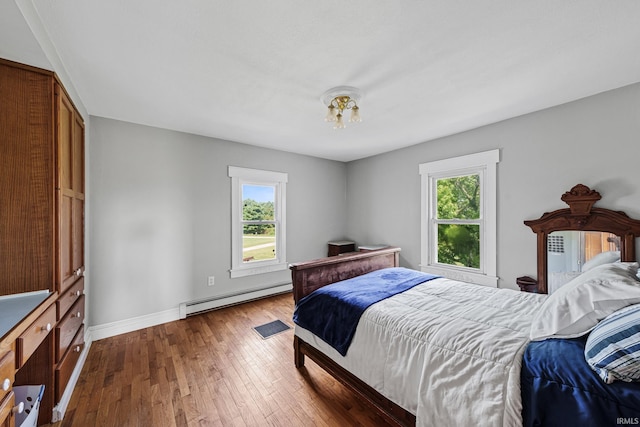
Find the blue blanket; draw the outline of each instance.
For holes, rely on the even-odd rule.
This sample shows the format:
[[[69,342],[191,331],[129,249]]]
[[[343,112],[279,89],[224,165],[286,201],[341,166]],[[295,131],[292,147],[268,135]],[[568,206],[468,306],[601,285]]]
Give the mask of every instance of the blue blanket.
[[[521,375],[521,390],[523,407],[522,414],[524,427],[544,426],[549,427],[590,427],[613,426],[624,424],[637,424],[640,419],[640,383],[629,383],[617,381],[612,384],[605,384],[585,361],[584,350],[587,336],[574,339],[550,339],[529,344],[524,354]]]
[[[370,306],[375,303],[407,290],[419,284],[440,277],[400,267],[392,267],[379,270],[329,285],[323,287],[301,299],[296,306],[293,317],[293,321],[303,328],[308,330],[335,348],[341,355],[345,356],[354,334],[361,315]]]

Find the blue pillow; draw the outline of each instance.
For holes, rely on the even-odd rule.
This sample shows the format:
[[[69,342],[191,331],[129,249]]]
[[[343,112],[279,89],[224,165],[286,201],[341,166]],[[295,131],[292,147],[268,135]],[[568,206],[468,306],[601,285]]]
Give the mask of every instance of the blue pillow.
[[[601,321],[591,332],[587,340],[585,348],[585,358],[593,370],[607,383],[611,383],[616,380],[629,381],[640,381],[640,304],[636,304],[621,309],[613,313]]]

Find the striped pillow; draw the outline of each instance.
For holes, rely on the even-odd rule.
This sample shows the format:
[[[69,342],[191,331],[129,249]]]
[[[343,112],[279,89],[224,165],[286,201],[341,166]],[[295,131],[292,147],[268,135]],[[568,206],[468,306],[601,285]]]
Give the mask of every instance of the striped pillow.
[[[593,329],[587,340],[585,348],[585,358],[593,370],[607,383],[611,383],[616,380],[628,381],[640,381],[640,303],[626,307],[615,312],[604,319]]]

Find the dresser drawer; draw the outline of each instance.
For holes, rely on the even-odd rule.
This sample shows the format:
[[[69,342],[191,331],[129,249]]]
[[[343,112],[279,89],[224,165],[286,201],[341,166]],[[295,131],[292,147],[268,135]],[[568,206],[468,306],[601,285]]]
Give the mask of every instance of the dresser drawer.
[[[15,425],[13,419],[12,411],[15,404],[15,397],[13,392],[11,391],[4,399],[0,399],[0,426],[5,427],[9,426],[13,427]]]
[[[47,336],[56,323],[56,309],[55,304],[51,304],[41,316],[35,321],[20,335],[16,341],[16,349],[17,353],[16,364],[16,368],[21,368],[28,359]]]
[[[0,400],[2,400],[9,392],[13,384],[15,377],[15,355],[13,351],[10,351],[0,358]]]
[[[60,321],[56,327],[56,363],[60,361],[71,344],[75,337],[84,320],[84,306],[85,298],[83,294],[71,307],[64,317]]]
[[[84,326],[81,326],[78,332],[72,342],[68,352],[64,356],[56,368],[55,373],[55,401],[59,403],[82,351],[84,347]]]
[[[82,277],[74,283],[68,290],[62,291],[61,295],[56,302],[57,310],[57,319],[60,320],[65,314],[69,309],[78,299],[84,292],[84,277]]]

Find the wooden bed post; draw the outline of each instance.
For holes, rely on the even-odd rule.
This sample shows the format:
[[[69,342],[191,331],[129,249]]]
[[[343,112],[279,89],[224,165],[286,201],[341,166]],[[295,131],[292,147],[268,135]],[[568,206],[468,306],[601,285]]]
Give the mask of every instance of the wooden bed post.
[[[294,336],[293,346],[294,348],[294,360],[295,366],[298,370],[299,369],[303,367],[305,362],[305,358],[304,353],[302,353],[300,346],[299,338],[295,335]]]

